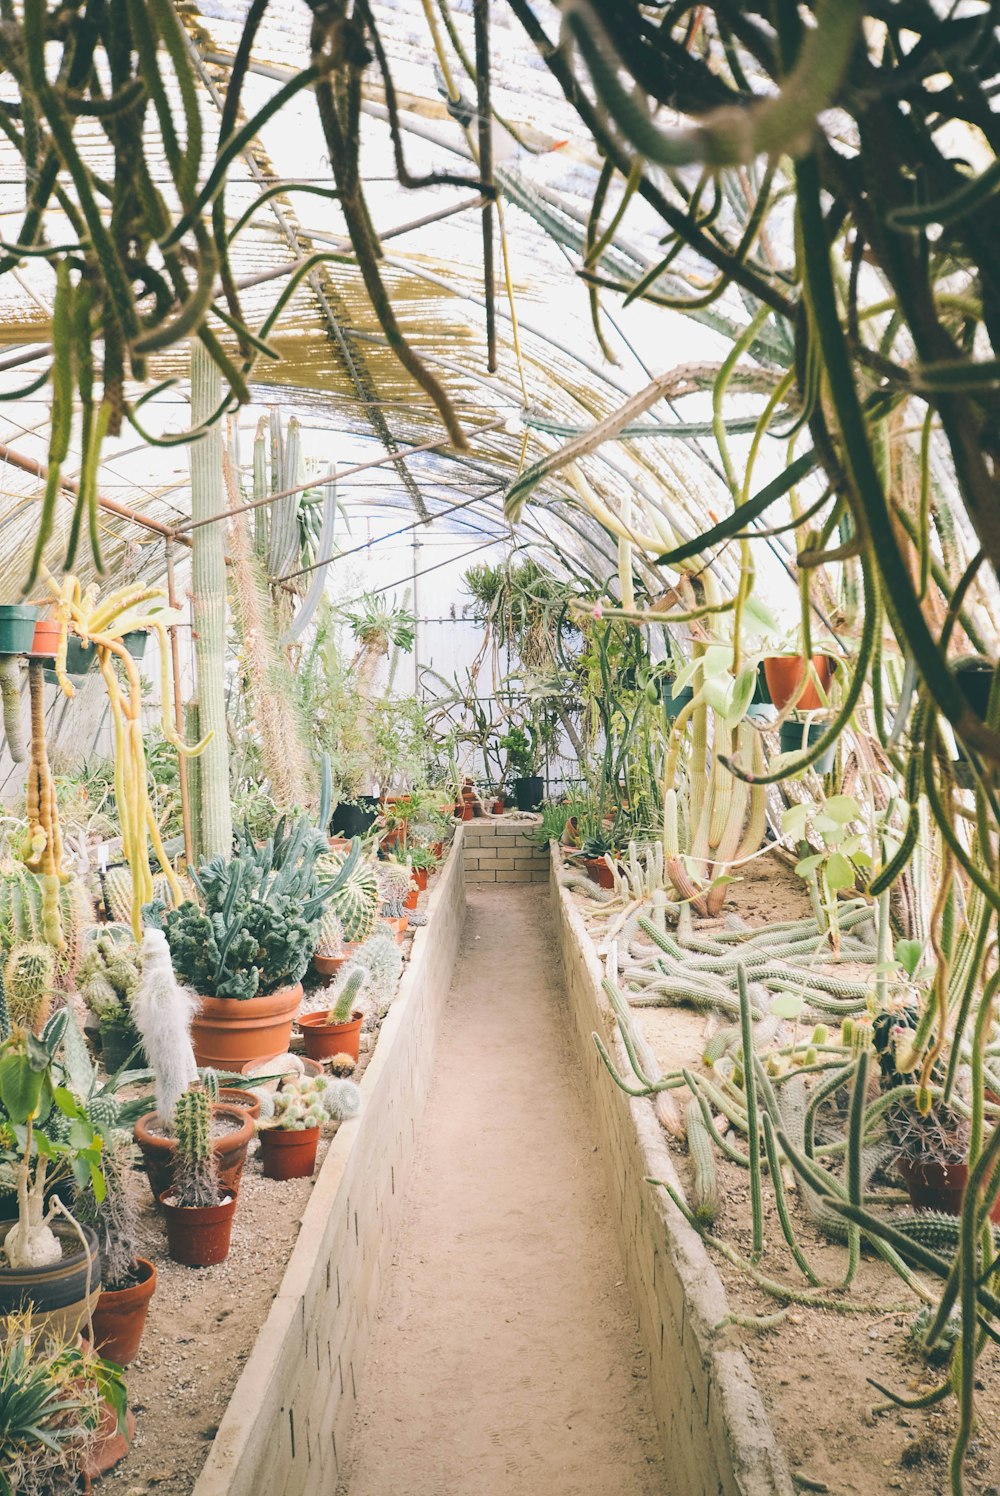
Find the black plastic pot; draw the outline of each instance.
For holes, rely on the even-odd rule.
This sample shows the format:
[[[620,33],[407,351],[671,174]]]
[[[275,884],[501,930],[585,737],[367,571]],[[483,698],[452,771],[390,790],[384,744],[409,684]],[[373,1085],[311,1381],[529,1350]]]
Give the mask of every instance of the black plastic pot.
[[[32,648],[35,624],[39,616],[39,609],[29,605],[0,605],[0,655],[25,654]]]
[[[122,635],[121,642],[134,660],[143,660],[149,635],[146,630],[133,630]]]
[[[813,746],[823,736],[827,724],[817,723],[806,724],[793,720],[782,722],[779,732],[780,749],[782,753],[800,753],[807,747]],[[835,743],[818,758],[812,766],[820,774],[828,773],[833,767],[836,751]]]
[[[378,815],[378,799],[373,796],[358,796],[354,802],[340,802],[334,810],[330,828],[331,834],[348,838],[365,835],[373,825]]]
[[[137,1031],[131,1024],[113,1020],[101,1020],[100,1029],[104,1067],[108,1075],[113,1075],[128,1062],[131,1069],[148,1069],[148,1061]]]
[[[6,1265],[0,1267],[0,1315],[6,1315],[30,1305],[35,1315],[58,1317],[58,1323],[72,1332],[77,1329],[85,1316],[88,1286],[95,1305],[101,1282],[100,1259],[96,1236],[90,1228],[82,1227],[89,1251],[83,1252],[75,1226],[57,1218],[51,1225],[64,1253],[59,1262],[40,1268],[13,1269]],[[11,1228],[9,1223],[0,1225],[0,1241]]]
[[[995,670],[986,661],[972,660],[956,664],[955,673],[961,689],[970,705],[980,718],[986,719]],[[954,764],[955,779],[961,788],[974,788],[977,775],[959,743],[957,759]]]
[[[514,791],[516,804],[519,811],[526,812],[534,811],[538,809],[544,797],[544,780],[542,776],[536,775],[514,779]]]

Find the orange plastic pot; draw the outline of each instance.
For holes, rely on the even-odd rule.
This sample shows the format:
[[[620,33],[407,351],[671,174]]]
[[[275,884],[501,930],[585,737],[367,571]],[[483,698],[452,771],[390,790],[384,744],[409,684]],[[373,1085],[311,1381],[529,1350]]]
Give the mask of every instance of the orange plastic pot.
[[[244,1065],[286,1051],[290,1040],[292,1023],[302,997],[302,984],[297,983],[270,994],[243,1000],[202,997],[200,1009],[192,1023],[191,1035],[196,1062],[199,1066],[240,1072]]]
[[[286,1180],[311,1176],[314,1170],[320,1131],[319,1127],[296,1130],[280,1128],[265,1128],[260,1133],[262,1168],[265,1176],[277,1180]]]
[[[40,619],[35,624],[33,639],[30,654],[36,657],[53,658],[58,650],[60,631],[59,623],[53,619]]]
[[[395,936],[397,943],[402,946],[408,926],[408,922],[405,916],[395,919],[384,919],[383,923]]]
[[[425,891],[428,886],[428,880],[429,870],[426,868],[413,869],[413,877],[416,883],[418,891]]]
[[[135,1261],[139,1274],[139,1281],[130,1287],[118,1290],[102,1290],[92,1317],[93,1321],[95,1348],[103,1357],[121,1366],[129,1365],[138,1352],[148,1312],[150,1300],[156,1288],[157,1274],[155,1264],[139,1256]]]
[[[781,712],[793,698],[802,678],[804,668],[801,655],[777,655],[765,658],[763,662],[766,681],[772,703]],[[815,654],[811,657],[813,667],[825,693],[828,693],[837,662],[829,655]],[[796,710],[811,711],[820,709],[823,705],[814,681],[810,678],[796,704]]]
[[[346,949],[342,954],[335,956],[323,956],[315,953],[312,959],[313,969],[318,976],[329,979],[337,974],[340,969],[350,957]]]
[[[247,1107],[218,1103],[213,1108],[213,1113],[227,1118],[239,1125],[212,1142],[218,1164],[220,1187],[235,1192],[241,1178],[249,1144],[254,1134],[254,1122]],[[157,1117],[153,1111],[138,1119],[132,1134],[139,1147],[155,1201],[172,1186],[176,1143],[174,1139],[162,1136],[156,1131]]]
[[[184,1207],[177,1204],[172,1189],[161,1194],[159,1201],[166,1225],[169,1255],[174,1261],[184,1265],[198,1267],[214,1265],[225,1261],[229,1253],[232,1225],[238,1198],[234,1193],[221,1192],[218,1205],[204,1207]]]
[[[468,801],[462,801],[460,808],[460,819],[464,821],[471,821],[474,817],[474,806],[472,802]]]
[[[355,1061],[359,1060],[360,1044],[360,1034],[364,1014],[360,1011],[355,1011],[350,1020],[342,1023],[327,1023],[329,1010],[318,1012],[302,1015],[297,1022],[303,1036],[306,1053],[309,1058],[321,1062],[337,1054],[346,1053]]]

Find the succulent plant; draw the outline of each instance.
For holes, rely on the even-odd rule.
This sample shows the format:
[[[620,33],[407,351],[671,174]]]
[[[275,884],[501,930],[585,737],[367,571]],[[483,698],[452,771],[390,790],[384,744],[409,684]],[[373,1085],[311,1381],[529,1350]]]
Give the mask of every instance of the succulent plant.
[[[74,1213],[79,1223],[91,1227],[97,1235],[101,1261],[101,1282],[104,1289],[117,1290],[128,1286],[134,1281],[138,1222],[135,1202],[128,1186],[132,1170],[132,1140],[128,1133],[119,1131],[111,1134],[104,1143],[102,1168],[106,1189],[99,1201],[92,1183],[75,1193]],[[88,1105],[88,1114],[94,1122],[92,1110]]]
[[[38,1032],[44,1024],[50,1010],[55,976],[55,953],[52,947],[44,943],[34,942],[13,945],[4,967],[3,982],[11,1025]]]
[[[341,1052],[333,1056],[329,1063],[332,1077],[339,1079],[351,1077],[358,1064],[351,1055]]]
[[[361,1107],[361,1092],[359,1087],[350,1079],[334,1078],[326,1081],[323,1092],[322,1103],[326,1113],[332,1120],[345,1121],[357,1115]]]
[[[340,938],[352,943],[366,940],[377,927],[379,892],[376,870],[370,861],[359,858],[351,872],[329,897],[321,928],[321,940],[326,942],[333,929],[327,921],[336,921],[340,928]],[[321,880],[336,880],[343,870],[347,858],[337,853],[330,853],[319,858],[317,862],[317,874]]]
[[[5,957],[17,943],[46,943],[41,878],[17,861],[0,865],[0,952]],[[61,929],[64,943],[62,947],[52,946],[55,963],[55,986],[62,991],[69,990],[80,960],[83,929],[92,917],[82,883],[77,878],[70,878],[59,887],[57,895]]]
[[[177,1144],[174,1162],[174,1189],[179,1205],[189,1208],[213,1206],[218,1202],[218,1175],[217,1162],[211,1139],[211,1103],[206,1091],[198,1089],[189,1089],[178,1098],[175,1112],[174,1129]]]
[[[127,926],[99,928],[94,938],[85,940],[84,951],[77,976],[77,986],[89,1010],[101,1021],[131,1022],[131,1002],[139,986],[141,971],[139,950]]]
[[[286,1083],[274,1098],[274,1118],[276,1125],[285,1130],[298,1131],[322,1126],[327,1117],[324,1102],[326,1079],[321,1076],[312,1077],[304,1076]]]
[[[343,969],[335,990],[335,999],[328,1011],[327,1024],[346,1024],[351,1018],[366,987],[370,985],[371,978],[367,968],[354,962],[348,962]]]
[[[375,935],[355,952],[351,959],[340,972],[340,979],[344,980],[351,969],[359,965],[368,972],[370,985],[366,992],[370,994],[378,1017],[384,1016],[395,997],[403,967],[403,955],[394,938],[387,931]]]

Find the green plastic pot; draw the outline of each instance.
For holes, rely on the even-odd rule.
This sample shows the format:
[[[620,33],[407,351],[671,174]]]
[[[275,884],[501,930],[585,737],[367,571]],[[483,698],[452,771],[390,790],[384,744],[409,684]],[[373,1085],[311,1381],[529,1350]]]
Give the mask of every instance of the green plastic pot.
[[[780,749],[782,753],[800,753],[807,747],[812,747],[823,735],[826,730],[826,724],[816,723],[806,724],[792,719],[782,723],[779,730]],[[826,774],[833,768],[836,752],[835,743],[818,758],[812,766],[818,774]]]
[[[684,708],[693,698],[693,690],[691,686],[684,686],[675,698],[672,694],[672,682],[665,682],[662,697],[665,718],[671,722],[675,720]]]
[[[26,654],[31,650],[34,636],[35,624],[39,616],[39,609],[29,605],[10,604],[0,606],[0,655]]]
[[[122,636],[121,641],[127,651],[136,661],[143,660],[149,635],[146,630],[134,630],[126,633]]]

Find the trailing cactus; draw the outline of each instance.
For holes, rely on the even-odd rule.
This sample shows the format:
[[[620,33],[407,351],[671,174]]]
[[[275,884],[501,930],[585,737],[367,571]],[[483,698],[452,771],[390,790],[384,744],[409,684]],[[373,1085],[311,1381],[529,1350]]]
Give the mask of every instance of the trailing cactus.
[[[182,1093],[176,1104],[174,1131],[177,1145],[174,1162],[174,1189],[179,1205],[189,1208],[201,1208],[215,1205],[218,1201],[218,1168],[211,1137],[211,1103],[205,1090],[189,1089]]]
[[[7,958],[3,973],[3,982],[11,1024],[15,1027],[24,1027],[36,1033],[43,1027],[51,1008],[55,971],[55,958],[51,947],[41,943],[33,942],[13,946]]]
[[[19,662],[17,656],[5,655],[0,657],[0,698],[2,705],[4,731],[10,756],[15,763],[23,762],[27,755],[23,724],[21,702],[21,682]]]
[[[274,1098],[274,1120],[278,1126],[286,1130],[302,1130],[322,1126],[327,1118],[324,1099],[327,1082],[324,1076],[309,1077],[304,1076],[286,1083]]]
[[[10,1037],[11,1027],[10,1015],[6,995],[6,989],[4,981],[2,968],[0,968],[0,1044]]]
[[[348,1023],[364,992],[371,982],[371,974],[362,966],[349,963],[343,970],[343,980],[338,983],[334,1002],[328,1010],[327,1025]]]
[[[712,1225],[719,1211],[719,1192],[718,1177],[712,1140],[703,1120],[700,1104],[695,1100],[688,1104],[685,1115],[688,1149],[694,1170],[692,1197],[694,1213],[698,1221],[706,1225]]]

